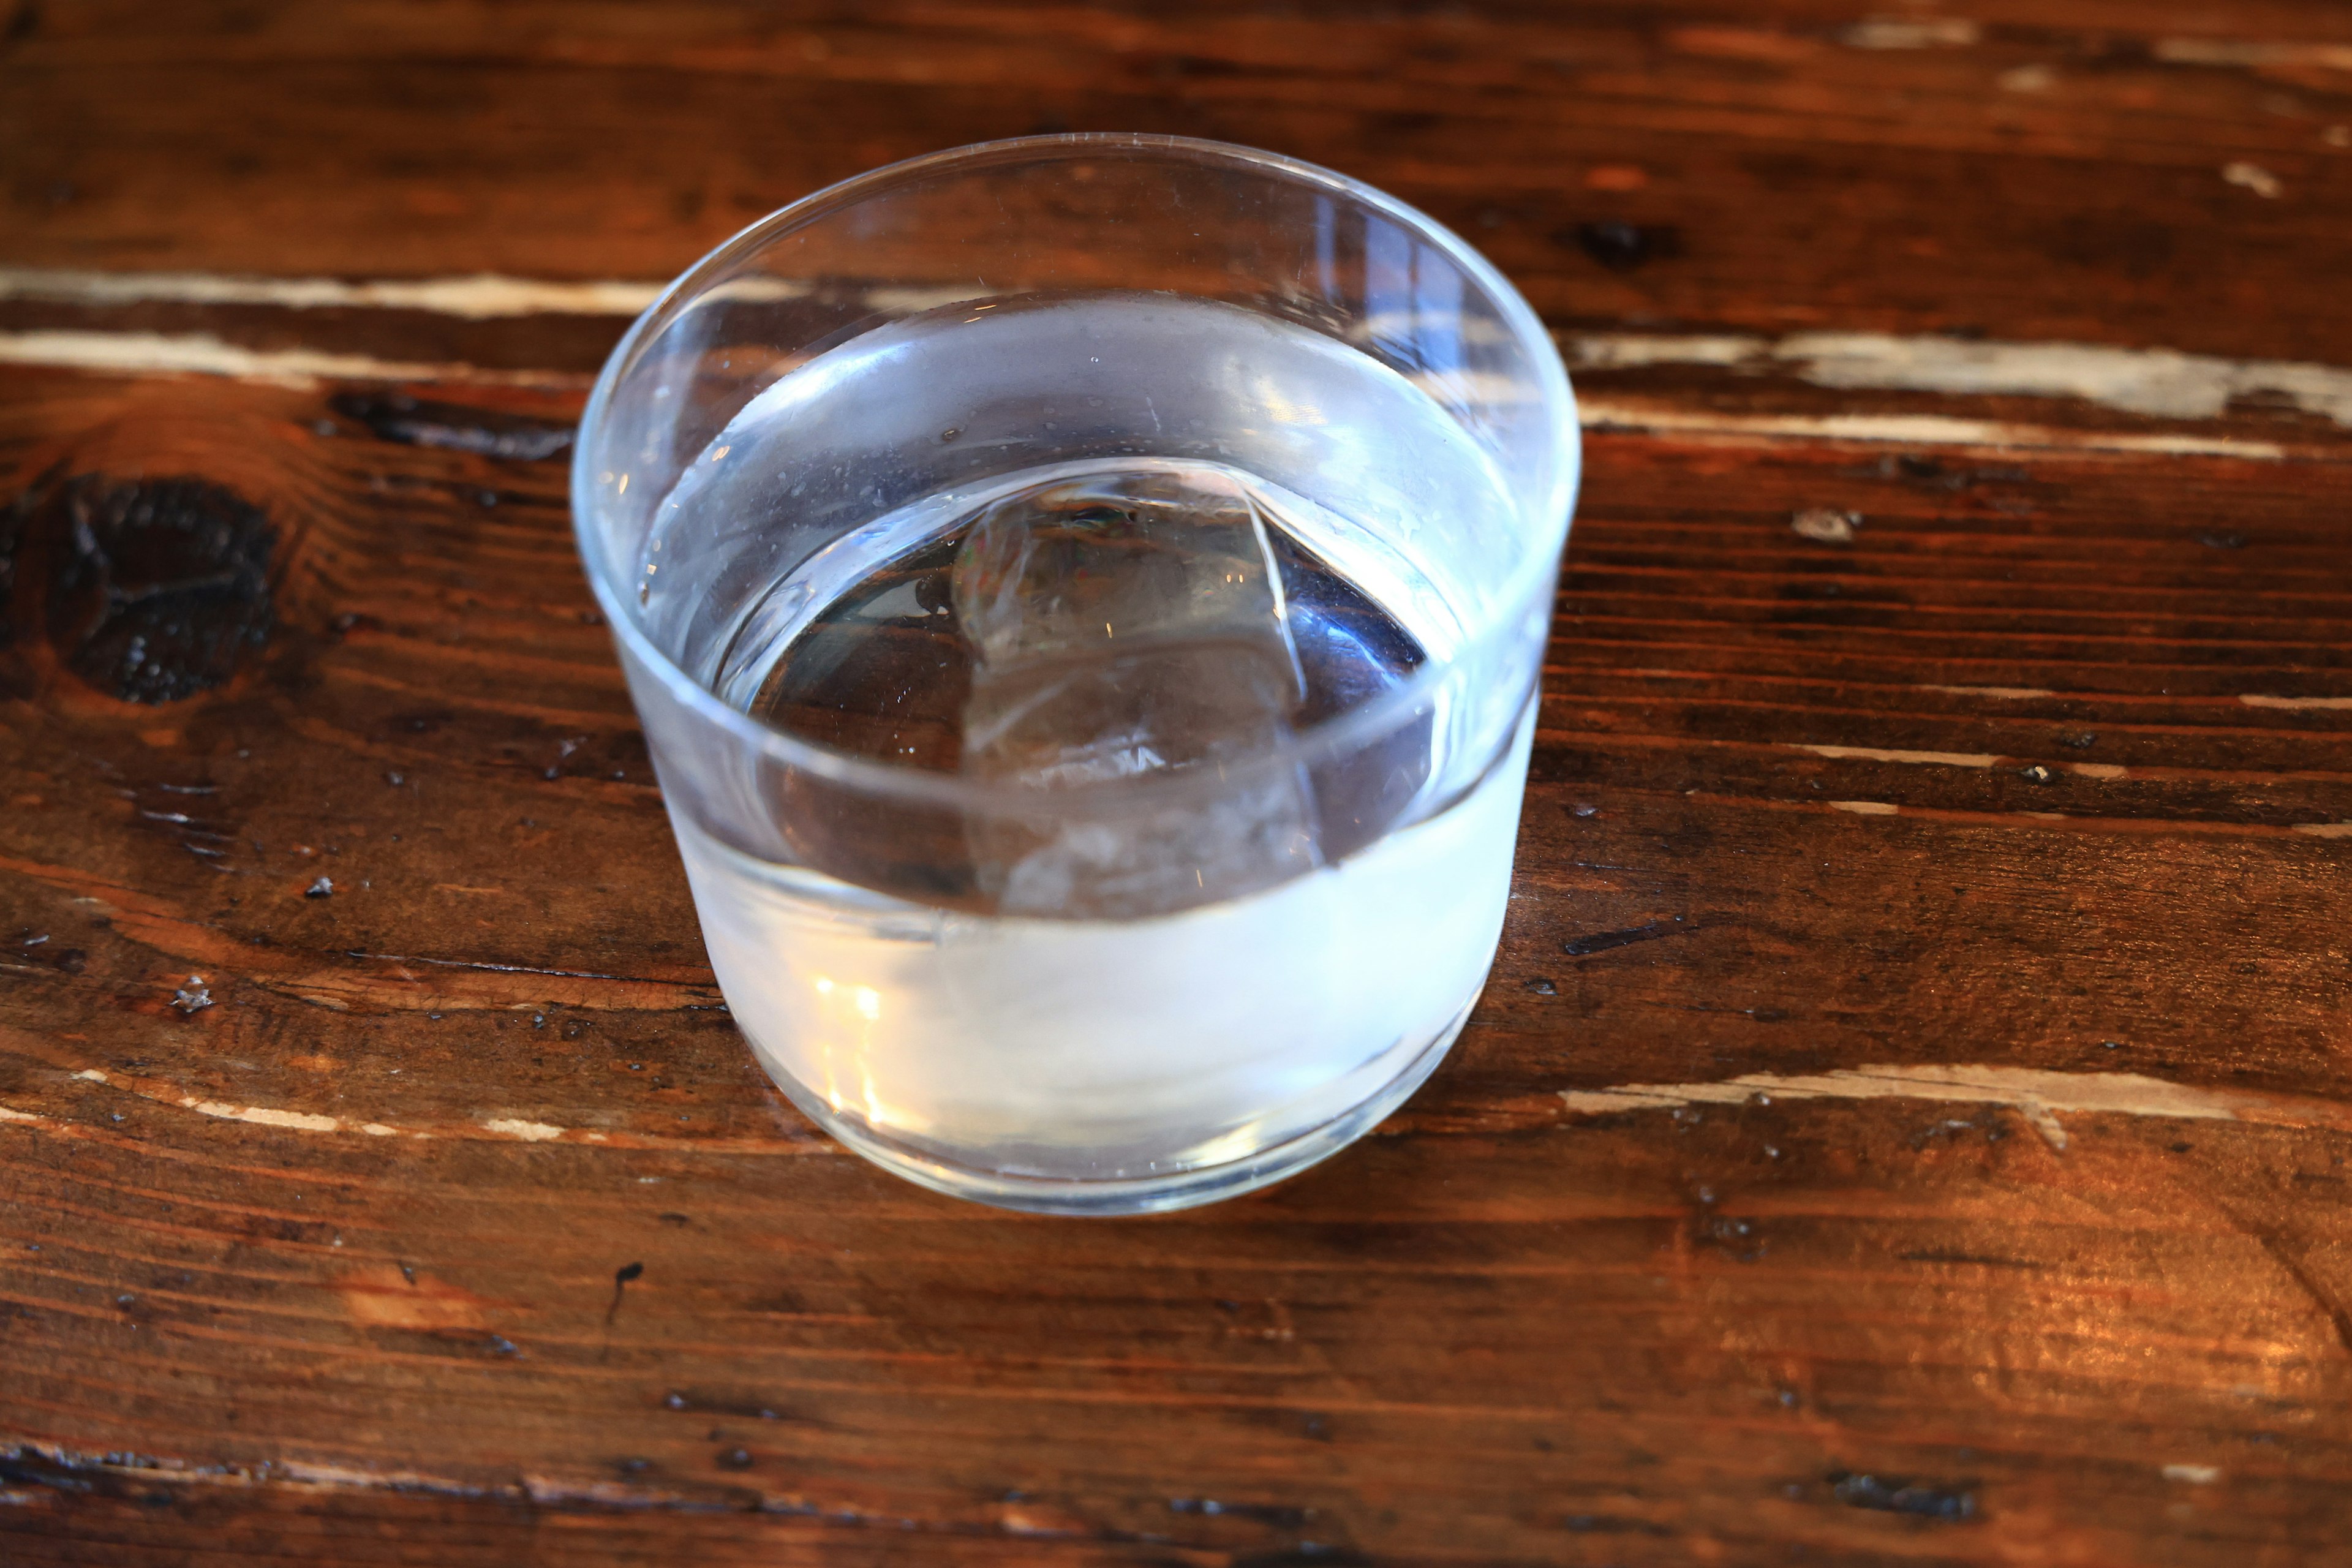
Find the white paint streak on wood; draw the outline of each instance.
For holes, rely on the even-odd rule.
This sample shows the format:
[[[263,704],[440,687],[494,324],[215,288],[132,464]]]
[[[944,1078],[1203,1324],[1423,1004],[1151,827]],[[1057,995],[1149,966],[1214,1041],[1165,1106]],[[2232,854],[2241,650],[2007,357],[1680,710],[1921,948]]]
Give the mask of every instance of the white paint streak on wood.
[[[562,373],[489,370],[455,363],[387,361],[366,355],[303,349],[256,350],[203,334],[173,335],[139,332],[48,330],[0,333],[0,361],[127,374],[205,374],[293,386],[310,386],[321,381],[462,382],[538,386],[585,385],[588,377]]]
[[[1726,368],[1769,368],[1772,340],[1755,335],[1676,335],[1644,333],[1594,333],[1591,334],[1559,334],[1557,341],[1571,369],[1595,371],[1635,369],[1659,365],[1693,365]]]
[[[450,1476],[375,1467],[347,1467],[273,1457],[268,1463],[267,1472],[273,1479],[282,1478],[307,1486],[364,1489],[372,1492],[407,1489],[438,1495],[478,1495],[467,1483],[451,1479]],[[188,1479],[201,1484],[237,1484],[237,1472],[193,1472]],[[645,1493],[632,1490],[628,1497],[642,1506]],[[579,1496],[587,1497],[589,1489],[581,1489]]]
[[[2000,758],[1994,753],[1969,753],[1816,744],[1797,744],[1793,748],[1832,760],[1861,760],[1904,763],[1944,765],[1985,769],[1994,766]]]
[[[1981,36],[1976,22],[1958,18],[1872,17],[1852,25],[1839,34],[1840,41],[1852,47],[1878,50],[1917,49],[1971,47]]]
[[[2294,831],[2310,836],[2327,838],[2352,837],[2352,820],[2344,822],[2297,824],[2293,826]]]
[[[2262,393],[2352,427],[2352,370],[2312,362],[2227,358],[2158,348],[2124,348],[2085,343],[1967,340],[1932,335],[1813,331],[1779,337],[1639,333],[1562,334],[1559,342],[1572,369],[1610,370],[1677,364],[1790,374],[1814,385],[1852,390],[1903,390],[1957,395],[2011,395],[2077,399],[2138,415],[2186,420],[2211,419],[2224,414],[2233,398]]]
[[[2220,1479],[2222,1473],[2219,1467],[2182,1463],[2174,1463],[2162,1466],[2161,1474],[2165,1479],[2196,1485],[2210,1485]]]
[[[1851,543],[1862,521],[1858,513],[1825,508],[1810,508],[1797,512],[1791,519],[1791,531],[1802,537],[1821,542],[1842,545]]]
[[[2121,764],[2086,763],[2068,764],[2067,771],[2084,777],[2104,780],[2119,780],[2128,777],[2128,769]]]
[[[1931,415],[1739,415],[1605,399],[1580,394],[1580,421],[1586,429],[1744,441],[1790,439],[1975,448],[2000,451],[2044,449],[2153,456],[2231,458],[2256,461],[2284,461],[2289,452],[2278,443],[2237,438],[2082,431]]]
[[[340,1131],[340,1120],[330,1116],[262,1107],[239,1107],[221,1102],[198,1100],[191,1097],[181,1100],[182,1107],[207,1116],[286,1129],[326,1132]]]
[[[2241,694],[2237,700],[2243,705],[2258,708],[2293,710],[2352,710],[2352,697],[2288,697],[2257,694]]]
[[[1899,816],[1899,806],[1887,803],[1860,800],[1844,800],[1827,803],[1832,809],[1863,816]]]
[[[12,1122],[42,1125],[53,1125],[51,1119],[34,1113],[26,1112],[5,1106],[0,1106],[0,1122]]]
[[[373,1136],[392,1136],[396,1134],[399,1130],[392,1126],[379,1122],[372,1121],[361,1124],[358,1130],[363,1133]]]
[[[1984,697],[2009,700],[2032,700],[2056,697],[2059,693],[2047,689],[2013,687],[1919,684],[1915,689],[1954,695]]]
[[[2275,174],[2260,165],[2245,161],[2234,161],[2223,166],[2221,175],[2225,182],[2252,191],[2256,195],[2266,199],[2276,199],[2284,194],[2284,184]]]
[[[2027,1121],[2053,1150],[2063,1151],[2067,1147],[2067,1135],[2056,1117],[2047,1106],[2037,1100],[2028,1099],[2017,1102],[2015,1107]]]
[[[2258,41],[2187,37],[2157,39],[2151,51],[2156,58],[2168,63],[2237,68],[2307,68],[2352,71],[2352,45],[2284,41]]]
[[[474,320],[546,314],[635,316],[652,303],[666,285],[635,280],[556,281],[487,274],[409,279],[348,280],[326,278],[277,278],[182,272],[114,272],[0,267],[0,299],[24,298],[104,306],[152,302],[312,309],[321,308],[403,310]],[[728,286],[730,295],[739,295],[761,280],[744,279]]]
[[[562,1138],[566,1130],[557,1125],[518,1119],[495,1119],[485,1121],[481,1125],[489,1131],[528,1142],[546,1142]]]
[[[1596,1090],[1562,1090],[1559,1095],[1570,1112],[1591,1115],[1701,1104],[1738,1104],[1761,1094],[1776,1100],[1813,1099],[1845,1100],[1898,1100],[2005,1105],[2023,1114],[2055,1147],[2063,1148],[2065,1134],[2058,1114],[2113,1114],[2191,1120],[2231,1121],[2285,1126],[2352,1129],[2352,1107],[2241,1090],[2199,1089],[2131,1073],[2079,1073],[1988,1065],[1919,1066],[1868,1065],[1816,1075],[1749,1074],[1726,1080],[1668,1085],[1630,1084]]]
[[[92,1081],[103,1084],[109,1081],[106,1073],[99,1069],[92,1068],[80,1070],[72,1075],[75,1079]]]
[[[339,1131],[340,1120],[331,1116],[268,1108],[254,1107],[238,1113],[238,1120],[263,1125],[324,1132]]]
[[[2319,364],[2273,361],[2235,361],[2160,349],[2123,349],[2089,344],[1992,342],[1853,332],[1813,332],[1790,335],[1773,345],[1771,358],[1794,366],[1801,378],[1813,384],[1852,390],[1907,390],[1962,395],[2015,395],[2073,398],[2139,415],[2179,419],[2210,419],[2223,414],[2232,397],[2263,390],[2284,395],[2299,407],[2352,426],[2352,372]]]

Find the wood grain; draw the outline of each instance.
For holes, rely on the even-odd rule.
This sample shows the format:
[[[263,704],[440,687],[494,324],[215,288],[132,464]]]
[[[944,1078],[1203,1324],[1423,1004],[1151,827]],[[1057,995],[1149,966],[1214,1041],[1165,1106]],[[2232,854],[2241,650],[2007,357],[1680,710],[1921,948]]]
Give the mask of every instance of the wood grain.
[[[425,277],[486,270],[531,277],[665,279],[745,222],[836,178],[936,147],[1049,130],[1146,130],[1233,140],[1322,162],[1394,191],[1476,239],[1551,321],[1950,331],[2352,363],[2352,315],[2336,281],[2352,266],[2352,237],[2332,217],[2352,199],[2352,151],[2329,136],[2352,120],[2346,13],[2326,4],[1984,5],[1944,26],[1872,27],[1873,10],[1839,1],[1466,8],[1024,6],[900,1],[863,6],[184,5],[46,5],[27,10],[0,64],[0,181],[14,214],[0,256],[22,265]],[[2273,63],[2198,63],[2264,43],[2285,48]],[[2273,198],[2223,177],[2248,163],[2279,183]],[[1675,243],[1616,246],[1612,224]]]
[[[2287,1561],[2339,1531],[2351,1460],[2341,1117],[2281,1124],[2073,1113],[2062,1152],[2018,1110],[1884,1099],[1571,1114],[1559,1090],[1958,1060],[2342,1100],[2344,840],[2296,829],[2352,816],[2345,712],[2243,702],[2349,694],[2341,464],[1900,456],[1830,447],[1598,438],[1561,604],[1510,927],[1487,999],[1440,1078],[1365,1147],[1271,1194],[1186,1216],[1098,1225],[1024,1219],[940,1201],[862,1166],[809,1130],[762,1081],[717,1004],[619,678],[565,553],[562,466],[385,437],[342,393],[38,373],[7,389],[0,440],[20,492],[80,474],[196,473],[283,519],[271,642],[225,687],[166,706],[119,702],[72,674],[19,584],[0,875],[16,931],[0,998],[8,1429],[20,1445],[1,1526],[25,1561],[154,1563],[217,1529],[220,1551],[354,1561],[445,1539],[451,1561],[627,1561],[689,1541],[718,1561],[1306,1562],[1325,1547],[1376,1563],[1755,1560],[1801,1545],[1823,1561]],[[559,426],[569,409],[530,394],[436,391],[437,428]],[[1850,544],[1802,538],[1790,515],[1821,505],[1863,514]],[[34,505],[16,560],[56,549]]]
[[[430,383],[0,371],[0,1559],[13,1564],[353,1563],[1748,1564],[2296,1565],[2352,1552],[2352,1079],[2346,890],[2352,866],[2352,467],[2326,376],[2352,364],[2342,211],[2351,188],[2352,27],[2341,8],[2287,1],[1546,6],[719,5],[46,4],[0,21],[0,268],[657,282],[751,216],[883,160],[988,136],[1106,126],[1223,137],[1315,158],[1395,190],[1469,233],[1524,287],[1566,344],[1752,336],[1755,356],[1590,368],[1587,482],[1562,583],[1507,931],[1485,1000],[1439,1076],[1362,1145],[1277,1190],[1184,1215],[1081,1224],[960,1206],[877,1173],[820,1136],[769,1088],[722,1010],[635,720],[568,541],[564,437],[622,316],[581,305],[469,318],[426,307],[107,300],[0,283],[0,339],[191,340],[415,366]],[[2072,344],[2310,364],[2321,392],[2172,409],[1949,384],[1831,384],[1779,348],[1808,330],[1894,334],[1882,348]]]

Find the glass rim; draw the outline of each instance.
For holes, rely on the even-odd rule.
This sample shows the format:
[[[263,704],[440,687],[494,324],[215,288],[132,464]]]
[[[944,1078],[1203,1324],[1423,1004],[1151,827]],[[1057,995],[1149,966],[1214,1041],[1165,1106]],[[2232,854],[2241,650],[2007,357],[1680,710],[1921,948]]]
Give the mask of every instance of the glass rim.
[[[1541,513],[1557,523],[1563,545],[1580,472],[1580,432],[1572,387],[1551,335],[1513,284],[1460,236],[1419,209],[1364,182],[1307,161],[1235,143],[1150,132],[1081,132],[1009,138],[940,150],[867,170],[809,194],[751,223],[713,247],[675,278],[635,320],[608,355],[584,406],[573,445],[570,495],[574,540],[593,594],[615,640],[685,708],[748,744],[764,759],[866,794],[950,805],[994,799],[1010,809],[1034,811],[1048,800],[1110,796],[1147,798],[1196,788],[1193,769],[1091,781],[1051,789],[896,765],[795,735],[731,706],[690,676],[634,621],[590,536],[590,453],[616,385],[676,308],[699,295],[723,268],[813,220],[844,210],[873,194],[941,169],[1104,154],[1134,154],[1262,170],[1346,198],[1384,215],[1434,247],[1485,291],[1529,355],[1553,430],[1554,453]],[[1305,763],[1380,732],[1432,704],[1432,693],[1461,665],[1508,634],[1516,612],[1538,578],[1557,575],[1560,545],[1547,552],[1530,551],[1499,597],[1500,606],[1444,660],[1431,659],[1376,698],[1290,732],[1278,742],[1213,770],[1221,774]]]

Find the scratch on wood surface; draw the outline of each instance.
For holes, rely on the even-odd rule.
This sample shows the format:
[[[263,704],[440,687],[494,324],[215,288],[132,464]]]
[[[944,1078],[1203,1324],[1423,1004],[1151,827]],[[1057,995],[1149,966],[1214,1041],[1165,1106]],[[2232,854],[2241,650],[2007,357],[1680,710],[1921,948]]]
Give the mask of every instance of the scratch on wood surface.
[[[241,1104],[214,1100],[164,1077],[125,1070],[72,1069],[68,1063],[54,1063],[58,1081],[99,1081],[117,1094],[209,1119],[308,1133],[351,1137],[536,1142],[557,1141],[614,1149],[689,1150],[695,1152],[760,1156],[845,1156],[845,1152],[829,1139],[802,1135],[799,1121],[785,1111],[771,1130],[714,1134],[707,1126],[670,1130],[667,1114],[644,1126],[569,1127],[520,1112],[484,1119],[478,1112],[443,1119],[425,1108],[394,1117],[381,1107],[340,1115],[280,1106]],[[103,1117],[82,1120],[0,1105],[0,1122],[22,1123],[71,1138],[108,1130]],[[41,1037],[0,1023],[0,1047],[36,1061],[49,1057]],[[600,1112],[589,1109],[578,1120],[594,1120]]]
[[[355,961],[367,967],[334,966],[291,976],[251,976],[268,990],[336,1011],[411,1012],[480,1008],[513,1011],[549,1005],[621,1012],[665,1012],[719,1000],[715,984],[599,974],[521,965],[359,953]]]
[[[362,1325],[417,1331],[480,1330],[488,1328],[484,1299],[425,1272],[390,1262],[362,1264],[346,1269],[332,1286],[352,1319]]]
[[[1993,451],[2039,449],[2139,456],[2220,457],[2259,461],[2284,461],[2290,455],[2287,447],[2273,442],[2176,435],[2138,435],[2069,430],[2005,422],[1914,414],[1744,415],[1675,406],[1664,403],[1611,400],[1580,394],[1578,411],[1584,429],[1736,442],[1814,440],[1970,448]]]
[[[2151,51],[2156,59],[2173,64],[2245,68],[2310,68],[2352,72],[2352,44],[2242,40],[2197,37],[2171,37],[2156,39]]]
[[[153,1488],[216,1489],[242,1491],[260,1484],[303,1489],[382,1490],[469,1500],[488,1499],[547,1505],[592,1503],[633,1509],[705,1507],[700,1499],[677,1490],[599,1481],[581,1481],[528,1473],[512,1481],[495,1482],[375,1465],[341,1465],[277,1457],[251,1468],[233,1463],[192,1464],[174,1456],[79,1450],[53,1443],[18,1439],[0,1446],[0,1458],[40,1458],[75,1475],[104,1475]],[[478,1307],[497,1305],[446,1285],[438,1286],[450,1303],[439,1321],[375,1322],[357,1310],[352,1315],[365,1327],[414,1328],[436,1334],[488,1333],[488,1321]],[[836,1507],[826,1511],[835,1520],[898,1523]],[[346,1305],[357,1306],[356,1291],[346,1290]],[[775,1507],[780,1500],[762,1499],[763,1506]]]
[[[1839,800],[1827,803],[1832,809],[1857,815],[1873,816],[1898,816],[1901,808],[1894,804],[1864,800]]]
[[[2352,697],[2290,697],[2259,694],[2241,694],[2237,700],[2243,705],[2258,708],[2294,710],[2352,710]]]
[[[1958,18],[1907,18],[1873,17],[1850,25],[1838,35],[1839,40],[1851,47],[1877,50],[1896,50],[1965,47],[1979,42],[1980,30],[1975,22]]]
[[[1995,753],[1969,753],[1818,744],[1797,744],[1796,749],[1833,760],[1859,760],[1918,764],[1934,764],[1984,769],[1993,767],[2000,759]]]
[[[2295,824],[2293,828],[2295,832],[2323,838],[2352,837],[2352,820],[2344,822]]]
[[[1915,689],[1954,695],[1986,697],[2009,700],[2030,700],[2050,698],[2059,695],[2056,691],[2042,688],[1920,684]]]
[[[1904,1100],[2006,1105],[2021,1112],[2054,1148],[2063,1150],[2068,1140],[2057,1114],[2104,1114],[2256,1122],[2277,1125],[2352,1130],[2352,1108],[2320,1100],[2237,1090],[2202,1089],[2130,1073],[2080,1073],[1987,1065],[1868,1065],[1812,1075],[1749,1074],[1724,1080],[1668,1085],[1628,1084],[1594,1090],[1560,1090],[1559,1097],[1570,1112],[1591,1115],[1708,1103],[1738,1105],[1753,1099]]]

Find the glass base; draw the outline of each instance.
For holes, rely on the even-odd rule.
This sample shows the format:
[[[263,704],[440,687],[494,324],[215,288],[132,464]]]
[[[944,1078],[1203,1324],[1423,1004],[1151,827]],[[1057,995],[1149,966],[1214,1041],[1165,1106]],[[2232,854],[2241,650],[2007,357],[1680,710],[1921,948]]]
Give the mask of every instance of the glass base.
[[[846,1148],[898,1176],[948,1195],[1011,1210],[1068,1215],[1118,1216],[1171,1211],[1215,1202],[1271,1185],[1329,1157],[1369,1131],[1407,1100],[1441,1063],[1483,992],[1483,985],[1445,1027],[1388,1083],[1354,1107],[1324,1123],[1239,1159],[1148,1177],[1119,1179],[1055,1179],[1023,1176],[970,1167],[909,1150],[835,1112],[824,1101],[786,1079],[777,1081],[796,1107]]]

